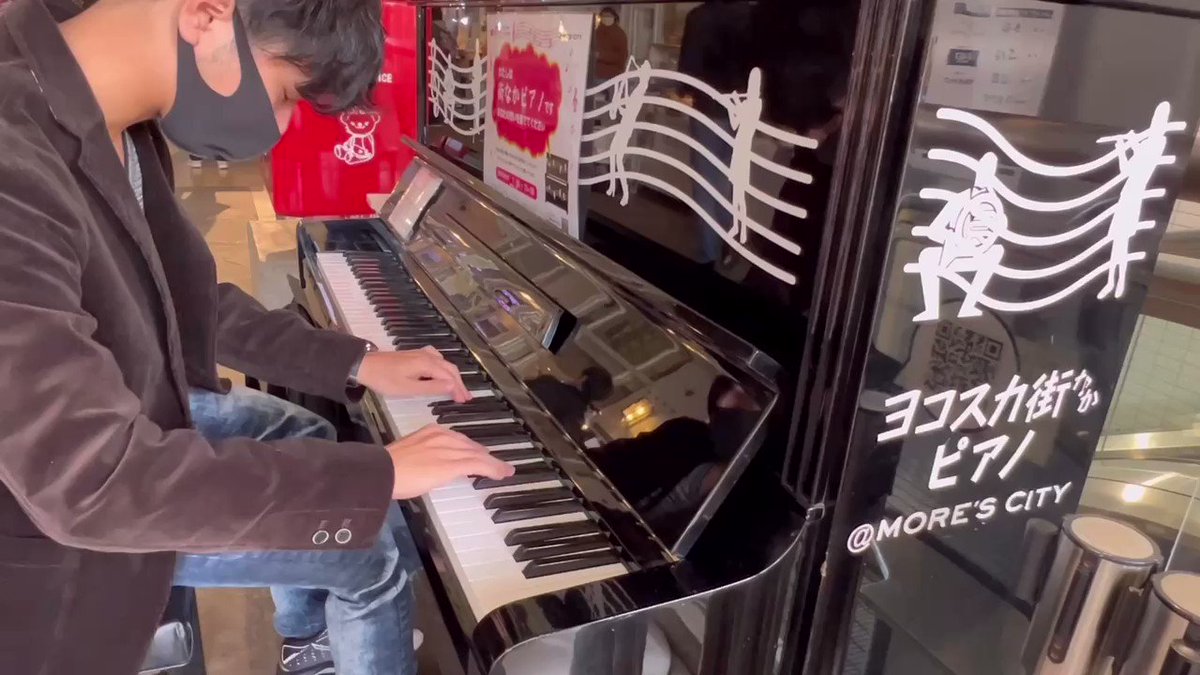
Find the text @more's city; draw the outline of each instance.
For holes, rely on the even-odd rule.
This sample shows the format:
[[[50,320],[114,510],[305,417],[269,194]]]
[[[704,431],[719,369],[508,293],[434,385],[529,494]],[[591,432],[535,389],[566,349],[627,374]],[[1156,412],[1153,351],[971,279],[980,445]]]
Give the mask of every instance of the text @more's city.
[[[1018,489],[1003,497],[991,496],[950,506],[920,511],[861,524],[852,531],[847,540],[847,548],[851,553],[858,554],[870,548],[873,544],[891,539],[916,536],[922,533],[987,523],[1005,514],[1016,515],[1033,513],[1064,502],[1074,483],[1068,482],[1032,489]]]

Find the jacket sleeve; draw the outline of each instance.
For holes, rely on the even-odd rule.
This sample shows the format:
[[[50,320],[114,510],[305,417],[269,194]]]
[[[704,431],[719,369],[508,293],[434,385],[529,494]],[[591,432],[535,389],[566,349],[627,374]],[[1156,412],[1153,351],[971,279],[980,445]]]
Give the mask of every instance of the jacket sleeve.
[[[210,444],[193,429],[163,429],[146,416],[111,351],[93,338],[98,320],[83,309],[82,290],[89,240],[84,224],[88,220],[74,182],[53,152],[42,149],[0,125],[0,143],[10,161],[0,162],[0,384],[0,480],[43,534],[62,544],[78,548],[115,552],[310,549],[367,546],[382,527],[392,488],[393,466],[386,452],[377,446],[298,440],[266,444],[244,439]],[[337,544],[334,535],[343,528],[352,534],[347,544]]]
[[[220,284],[218,290],[217,361],[221,364],[270,383],[340,401],[356,401],[362,397],[363,388],[349,386],[350,372],[367,349],[367,341],[343,333],[315,328],[294,312],[283,310],[269,311],[251,296],[232,284]]]

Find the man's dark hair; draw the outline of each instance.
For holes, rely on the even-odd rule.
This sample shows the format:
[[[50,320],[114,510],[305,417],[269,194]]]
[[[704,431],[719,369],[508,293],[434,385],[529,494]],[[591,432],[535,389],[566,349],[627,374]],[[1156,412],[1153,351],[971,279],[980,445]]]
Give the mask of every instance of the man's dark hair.
[[[373,91],[384,61],[384,41],[381,0],[238,0],[237,6],[251,41],[259,48],[298,67],[309,77],[299,91],[300,95],[323,113],[335,113],[357,107],[371,107]]]
[[[601,401],[611,395],[614,389],[612,378],[606,370],[596,366],[592,366],[584,369],[580,390],[585,400],[590,403]]]

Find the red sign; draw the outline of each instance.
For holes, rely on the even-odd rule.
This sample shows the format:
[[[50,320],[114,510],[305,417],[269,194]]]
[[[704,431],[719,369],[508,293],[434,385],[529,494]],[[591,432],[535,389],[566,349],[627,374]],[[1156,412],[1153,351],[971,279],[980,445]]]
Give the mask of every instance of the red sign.
[[[493,67],[495,75],[493,84],[492,113],[499,136],[537,158],[548,151],[551,138],[558,128],[559,112],[563,97],[560,67],[530,45],[518,50],[505,44]]]
[[[370,215],[373,211],[366,200],[369,193],[391,193],[414,155],[404,143],[404,137],[416,137],[417,123],[417,16],[415,7],[403,2],[388,0],[383,3],[383,21],[386,35],[384,67],[375,90],[375,109],[350,111],[338,116],[323,116],[304,104],[299,105],[293,116],[291,126],[271,155],[271,190],[274,207],[279,216],[302,217],[328,217]]]

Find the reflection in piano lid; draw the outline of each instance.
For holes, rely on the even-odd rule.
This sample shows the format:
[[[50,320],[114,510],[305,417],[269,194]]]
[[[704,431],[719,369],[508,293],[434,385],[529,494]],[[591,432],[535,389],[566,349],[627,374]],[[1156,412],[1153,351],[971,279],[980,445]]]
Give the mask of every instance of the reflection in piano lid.
[[[299,228],[306,277],[333,309],[330,319],[343,329],[393,350],[433,345],[458,367],[475,398],[469,402],[367,398],[382,440],[407,433],[434,421],[471,436],[517,467],[516,475],[503,481],[465,480],[436,490],[411,505],[422,517],[451,595],[470,608],[467,631],[493,611],[513,602],[655,568],[684,556],[757,448],[756,434],[777,399],[770,359],[745,360],[755,350],[723,351],[713,345],[739,343],[736,337],[681,313],[671,299],[644,286],[629,287],[581,261],[516,220],[506,217],[460,182],[444,174],[444,185],[407,241],[401,243],[381,220],[309,222]],[[352,250],[338,246],[341,241],[359,242]]]

